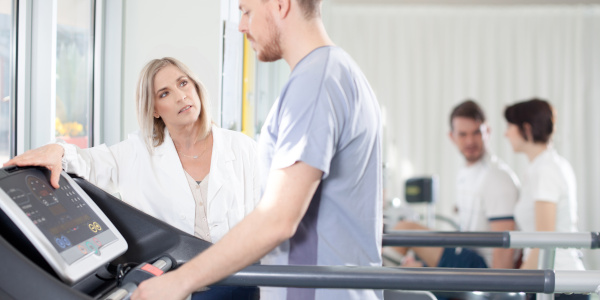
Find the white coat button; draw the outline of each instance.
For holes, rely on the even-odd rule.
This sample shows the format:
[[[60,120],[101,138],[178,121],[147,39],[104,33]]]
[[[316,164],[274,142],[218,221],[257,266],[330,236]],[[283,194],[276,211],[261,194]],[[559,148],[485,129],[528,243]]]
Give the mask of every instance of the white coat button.
[[[179,216],[181,220],[185,220],[186,218],[186,217],[182,212]]]

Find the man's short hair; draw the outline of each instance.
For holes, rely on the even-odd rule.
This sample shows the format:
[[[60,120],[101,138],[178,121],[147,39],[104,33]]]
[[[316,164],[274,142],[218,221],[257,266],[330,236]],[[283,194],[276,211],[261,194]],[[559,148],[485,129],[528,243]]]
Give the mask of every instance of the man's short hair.
[[[450,123],[450,128],[453,129],[453,126],[452,122],[454,118],[459,117],[468,118],[476,121],[485,122],[486,118],[484,112],[478,104],[472,100],[465,100],[453,109],[449,119]]]

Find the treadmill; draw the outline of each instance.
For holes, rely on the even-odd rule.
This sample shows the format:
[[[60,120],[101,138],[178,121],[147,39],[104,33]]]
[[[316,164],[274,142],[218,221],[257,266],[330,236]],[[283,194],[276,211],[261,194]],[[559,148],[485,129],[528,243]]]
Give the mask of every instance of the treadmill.
[[[41,299],[50,297],[57,299],[104,299],[120,288],[130,294],[138,283],[143,280],[178,267],[209,247],[211,244],[179,230],[142,212],[105,192],[82,178],[74,178],[63,172],[60,177],[60,189],[53,189],[49,183],[49,171],[44,167],[12,167],[0,168],[0,261],[2,266],[0,274],[0,299]]]

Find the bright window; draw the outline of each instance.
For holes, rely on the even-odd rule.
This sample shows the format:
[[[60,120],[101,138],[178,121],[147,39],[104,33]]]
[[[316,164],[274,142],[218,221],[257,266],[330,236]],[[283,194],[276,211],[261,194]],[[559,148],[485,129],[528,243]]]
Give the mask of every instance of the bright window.
[[[69,143],[75,144],[82,148],[86,148],[90,145],[92,95],[93,53],[93,0],[58,0],[57,4],[56,73],[56,136],[60,137]]]
[[[13,88],[12,83],[12,78],[10,61],[12,38],[12,24],[13,18],[12,11],[12,0],[0,0],[0,163],[6,162],[9,159],[11,146],[11,123],[12,119],[11,92]]]

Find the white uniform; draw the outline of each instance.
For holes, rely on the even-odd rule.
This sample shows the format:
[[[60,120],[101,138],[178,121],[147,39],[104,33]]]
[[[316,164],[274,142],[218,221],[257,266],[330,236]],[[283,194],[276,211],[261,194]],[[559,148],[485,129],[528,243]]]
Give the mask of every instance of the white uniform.
[[[484,157],[474,164],[460,169],[457,178],[457,205],[459,217],[460,231],[491,231],[489,221],[508,219],[512,220],[514,211],[519,195],[519,183],[518,179],[512,170],[503,162],[495,156],[486,154]],[[486,261],[488,266],[492,267],[492,248],[478,248],[473,250],[477,251]]]
[[[110,193],[119,193],[124,201],[138,209],[194,236],[195,206],[196,204],[182,165],[168,131],[165,128],[165,141],[155,149],[154,154],[150,154],[138,132],[129,135],[128,139],[110,147],[103,145],[87,149],[81,149],[73,145],[61,143],[65,149],[62,167],[65,171],[79,175]],[[213,145],[206,204],[207,220],[212,242],[217,242],[235,225],[254,209],[259,200],[260,184],[258,173],[256,142],[241,133],[222,129],[212,126]]]
[[[556,209],[555,232],[577,232],[577,209],[576,182],[574,173],[570,164],[553,149],[549,148],[534,159],[529,165],[523,177],[521,195],[515,211],[516,222],[520,230],[528,232],[536,231],[535,222],[535,201],[541,201],[556,203]],[[557,249],[555,259],[555,269],[569,270],[583,270],[584,268],[576,249]],[[526,248],[524,260],[530,251]]]

